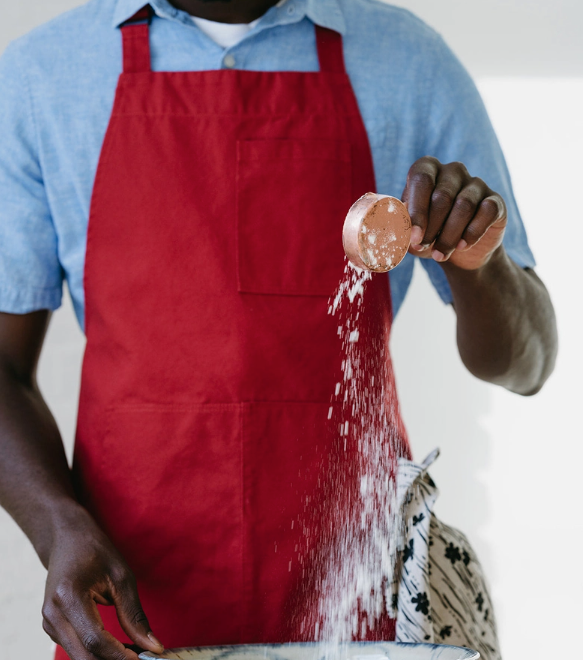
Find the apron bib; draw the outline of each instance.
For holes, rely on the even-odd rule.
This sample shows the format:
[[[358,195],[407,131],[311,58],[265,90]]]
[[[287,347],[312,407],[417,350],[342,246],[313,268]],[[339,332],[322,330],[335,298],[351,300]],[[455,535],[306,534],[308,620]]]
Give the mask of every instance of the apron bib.
[[[315,569],[308,558],[321,552],[332,506],[321,483],[331,466],[339,441],[327,418],[332,394],[341,377],[341,347],[336,320],[328,314],[328,300],[342,278],[345,262],[341,239],[344,216],[354,200],[376,186],[367,135],[343,61],[341,36],[316,26],[320,71],[311,73],[222,70],[198,72],[151,72],[149,42],[148,8],[122,27],[124,64],[96,176],[90,212],[85,270],[86,336],[74,468],[78,496],[125,557],[137,579],[142,604],[156,635],[169,647],[313,640],[314,631],[304,628],[315,598],[305,592]],[[363,313],[371,332],[388,340],[392,311],[387,277],[374,277],[367,289]],[[99,607],[107,629],[127,643],[112,608]],[[388,618],[378,636],[394,638],[394,622]],[[405,432],[398,420],[403,456],[409,456]],[[388,363],[388,389],[395,394],[391,367]],[[350,451],[343,463],[350,470]]]

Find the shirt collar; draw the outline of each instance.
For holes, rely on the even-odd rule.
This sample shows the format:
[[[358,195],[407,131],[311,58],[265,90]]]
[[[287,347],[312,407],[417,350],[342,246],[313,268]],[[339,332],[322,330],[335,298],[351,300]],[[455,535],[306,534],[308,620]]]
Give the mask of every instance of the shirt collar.
[[[339,0],[288,0],[271,8],[260,20],[264,27],[271,27],[298,22],[307,16],[312,22],[322,27],[331,29],[344,35],[346,31],[346,23],[339,5]],[[113,22],[113,27],[119,27],[122,23],[130,18],[145,5],[144,0],[117,0],[114,13]],[[175,8],[166,0],[151,0],[150,4],[156,14],[161,17],[185,22],[190,20],[185,13]]]
[[[346,32],[346,24],[345,19],[339,4],[338,0],[306,0],[306,15],[316,24],[322,27],[330,29],[344,35]]]

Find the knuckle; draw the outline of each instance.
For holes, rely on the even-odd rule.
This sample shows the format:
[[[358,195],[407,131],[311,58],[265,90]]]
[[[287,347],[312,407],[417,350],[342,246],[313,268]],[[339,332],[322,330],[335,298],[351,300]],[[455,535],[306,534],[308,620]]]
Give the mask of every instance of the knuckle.
[[[43,631],[54,641],[56,641],[54,633],[54,629],[53,627],[49,622],[46,617],[43,617],[42,624]]]
[[[476,204],[473,200],[468,197],[464,196],[458,196],[455,202],[455,206],[456,210],[460,213],[465,214],[473,213],[476,208]]]
[[[133,625],[140,626],[148,623],[147,617],[144,612],[139,606],[129,611],[129,619]]]
[[[432,205],[439,210],[447,210],[451,208],[453,204],[455,198],[453,194],[449,191],[443,188],[440,188],[433,193],[432,198]]]
[[[41,611],[43,620],[43,626],[45,622],[50,625],[55,618],[55,614],[54,606],[49,602],[44,602],[43,606]]]
[[[53,604],[62,609],[67,609],[72,603],[74,599],[72,585],[67,582],[61,582],[55,589],[51,599]]]
[[[84,634],[81,641],[84,647],[91,653],[97,656],[102,649],[103,644],[102,640],[99,635],[93,632],[89,632]]]
[[[135,579],[130,569],[124,566],[117,566],[112,568],[110,574],[112,581],[116,584],[125,587],[133,585],[135,583]]]
[[[476,225],[471,225],[465,230],[464,237],[467,242],[471,244],[476,242],[480,239],[484,232]]]
[[[118,651],[116,650],[112,655],[112,660],[127,660],[127,656],[125,652],[123,651]]]
[[[449,164],[450,168],[461,174],[464,178],[468,178],[469,177],[469,173],[465,164],[459,161],[454,161]]]
[[[496,217],[500,214],[501,208],[498,202],[495,198],[490,197],[483,200],[481,205],[483,209],[488,215],[492,217]]]
[[[411,176],[411,182],[418,186],[432,186],[434,181],[433,176],[429,172],[425,171],[415,171]]]

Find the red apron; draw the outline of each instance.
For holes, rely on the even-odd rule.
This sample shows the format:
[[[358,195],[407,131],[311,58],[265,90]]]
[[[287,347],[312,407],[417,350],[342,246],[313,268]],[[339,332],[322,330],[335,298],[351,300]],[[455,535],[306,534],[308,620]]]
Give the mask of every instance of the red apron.
[[[137,579],[141,601],[155,633],[168,647],[238,643],[310,640],[315,633],[308,621],[315,594],[306,593],[317,569],[309,564],[330,537],[330,493],[322,486],[340,441],[327,418],[332,393],[341,376],[341,349],[336,320],[328,314],[328,299],[343,276],[342,221],[353,200],[376,187],[368,139],[344,65],[341,35],[316,27],[319,73],[220,70],[200,72],[151,72],[148,23],[131,22],[122,27],[124,65],[95,180],[88,231],[85,278],[87,348],[84,359],[74,466],[78,495],[127,560]],[[375,277],[368,288],[363,313],[372,332],[387,342],[391,319],[388,277]],[[112,608],[100,608],[106,628],[127,643]],[[393,638],[394,624],[388,618],[378,636]],[[407,440],[399,420],[396,431],[408,456]],[[387,362],[388,389],[394,393],[392,367]],[[350,471],[350,450],[343,465]]]

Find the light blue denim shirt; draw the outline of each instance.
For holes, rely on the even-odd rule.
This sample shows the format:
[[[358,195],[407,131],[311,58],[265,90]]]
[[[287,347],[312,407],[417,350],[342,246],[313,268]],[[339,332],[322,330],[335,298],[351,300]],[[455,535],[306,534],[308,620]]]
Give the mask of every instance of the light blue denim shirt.
[[[342,33],[346,64],[371,142],[378,192],[401,196],[410,166],[421,156],[432,155],[444,162],[460,161],[505,198],[509,211],[509,224],[504,243],[509,254],[522,268],[535,266],[517,207],[504,158],[475,85],[439,35],[410,13],[374,0],[291,0],[270,9],[240,43],[225,51],[199,30],[188,16],[163,0],[150,1],[156,13],[151,26],[152,67],[156,71],[209,70],[222,68],[226,55],[239,69],[273,71],[317,71],[314,22]],[[93,0],[65,14],[11,44],[0,60],[0,311],[19,313],[60,306],[65,277],[81,327],[84,319],[83,274],[90,198],[100,150],[111,112],[117,79],[121,70],[121,36],[118,26],[141,7],[145,0]],[[410,283],[416,258],[409,255],[390,276],[394,310],[398,311]],[[433,261],[421,260],[442,300],[451,303],[451,293],[440,266]]]

